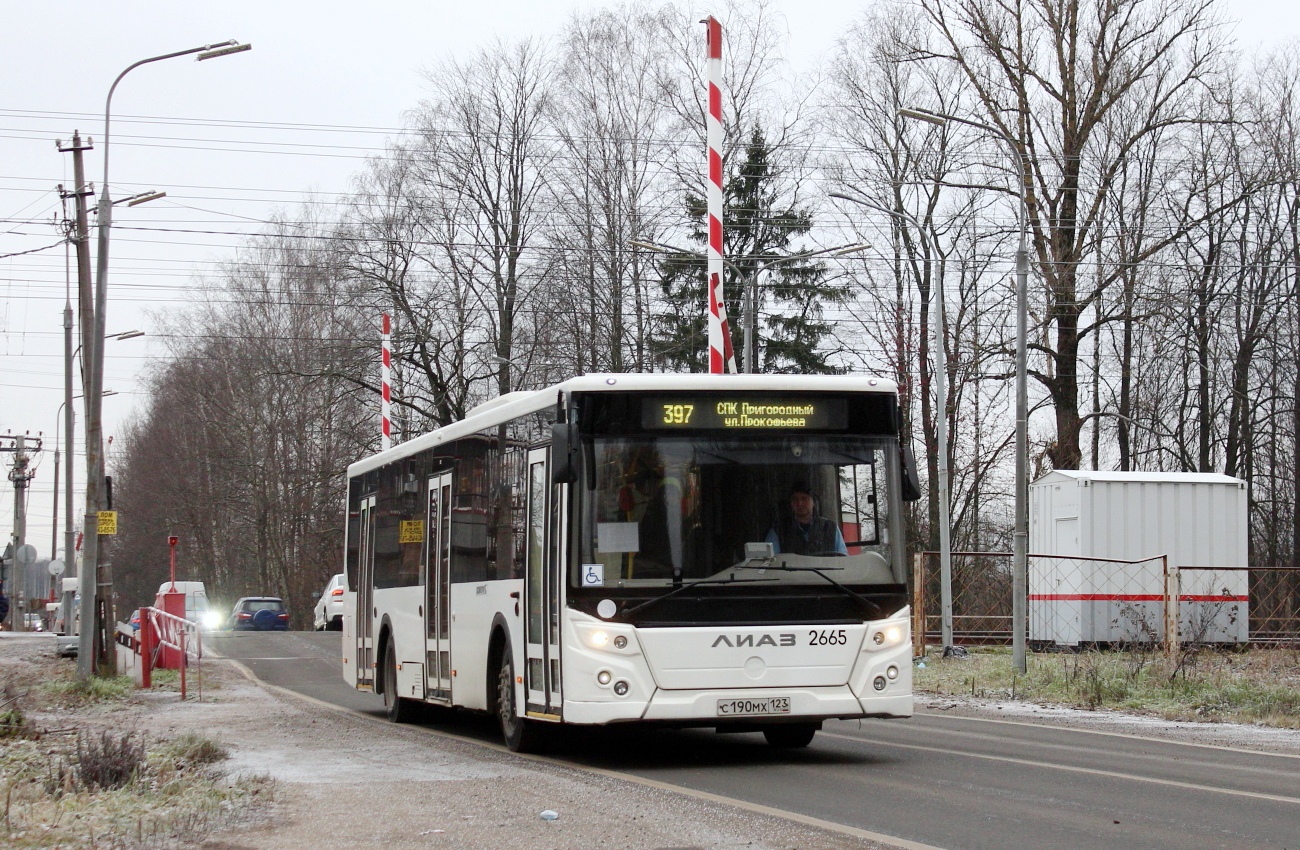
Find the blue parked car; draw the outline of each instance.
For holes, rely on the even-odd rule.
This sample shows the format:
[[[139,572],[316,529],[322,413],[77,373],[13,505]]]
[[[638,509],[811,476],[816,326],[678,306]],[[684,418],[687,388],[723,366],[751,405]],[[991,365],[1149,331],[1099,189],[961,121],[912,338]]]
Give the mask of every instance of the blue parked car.
[[[229,630],[289,630],[289,616],[281,599],[273,597],[246,597],[238,600],[235,604],[227,624]]]

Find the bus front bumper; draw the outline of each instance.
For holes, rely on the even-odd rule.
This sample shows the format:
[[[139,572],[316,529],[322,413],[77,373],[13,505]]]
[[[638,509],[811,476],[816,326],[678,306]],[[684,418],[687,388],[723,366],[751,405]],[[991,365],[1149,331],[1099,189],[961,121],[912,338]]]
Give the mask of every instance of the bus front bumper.
[[[859,699],[846,687],[771,689],[739,689],[692,691],[656,690],[648,701],[629,700],[590,702],[564,701],[564,721],[579,724],[601,724],[637,721],[683,725],[758,724],[769,721],[786,722],[802,719],[816,720],[836,718],[845,719],[868,717],[897,718],[912,717],[913,699],[911,692],[872,694]],[[788,703],[773,703],[774,699],[786,700]],[[773,713],[745,713],[769,710]]]

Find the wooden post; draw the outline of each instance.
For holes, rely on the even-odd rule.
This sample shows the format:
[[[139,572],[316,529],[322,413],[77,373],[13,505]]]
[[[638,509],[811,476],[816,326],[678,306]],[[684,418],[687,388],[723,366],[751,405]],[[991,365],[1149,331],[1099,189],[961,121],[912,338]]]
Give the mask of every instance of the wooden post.
[[[1180,575],[1177,567],[1170,568],[1168,556],[1164,554],[1162,558],[1164,578],[1164,624],[1166,653],[1171,662],[1175,659],[1179,649],[1180,641]]]
[[[913,632],[914,655],[925,655],[926,641],[925,594],[924,553],[917,551],[914,555],[912,628]]]
[[[141,666],[141,687],[146,689],[151,688],[151,676],[153,664],[154,649],[156,645],[156,635],[151,608],[140,609],[140,627],[138,636],[139,662]]]
[[[182,700],[186,699],[186,669],[188,666],[188,659],[186,649],[186,629],[183,624],[177,631],[178,632],[180,663],[180,692]]]

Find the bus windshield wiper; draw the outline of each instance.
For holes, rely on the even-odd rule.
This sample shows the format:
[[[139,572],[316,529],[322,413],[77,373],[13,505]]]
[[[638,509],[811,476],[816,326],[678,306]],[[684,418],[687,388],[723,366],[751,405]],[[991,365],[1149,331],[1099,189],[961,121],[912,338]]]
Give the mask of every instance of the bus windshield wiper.
[[[683,584],[661,595],[647,600],[623,611],[624,616],[630,616],[641,610],[678,594],[684,591],[708,584],[756,583],[776,581],[776,578],[763,578],[751,579],[737,578],[733,572],[730,576],[706,578]]]
[[[773,565],[770,559],[750,558],[736,565],[736,569],[757,570],[771,570],[787,572],[809,572],[815,574],[839,590],[862,603],[874,612],[873,617],[883,616],[883,609],[875,602],[840,583],[824,572],[826,570],[843,570],[843,567],[810,567],[790,566],[785,564]]]

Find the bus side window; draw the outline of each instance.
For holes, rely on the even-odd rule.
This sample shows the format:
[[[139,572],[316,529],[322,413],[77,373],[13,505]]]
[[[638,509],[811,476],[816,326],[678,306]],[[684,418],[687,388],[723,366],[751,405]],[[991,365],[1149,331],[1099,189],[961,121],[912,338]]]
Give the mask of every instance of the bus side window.
[[[876,475],[876,466],[873,462],[844,466],[839,469],[841,530],[850,554],[857,554],[859,550],[856,545],[879,545],[882,541],[880,532],[881,526]]]
[[[349,512],[347,526],[347,538],[345,556],[346,583],[349,590],[355,591],[357,582],[360,544],[360,512],[355,507],[355,502]]]

